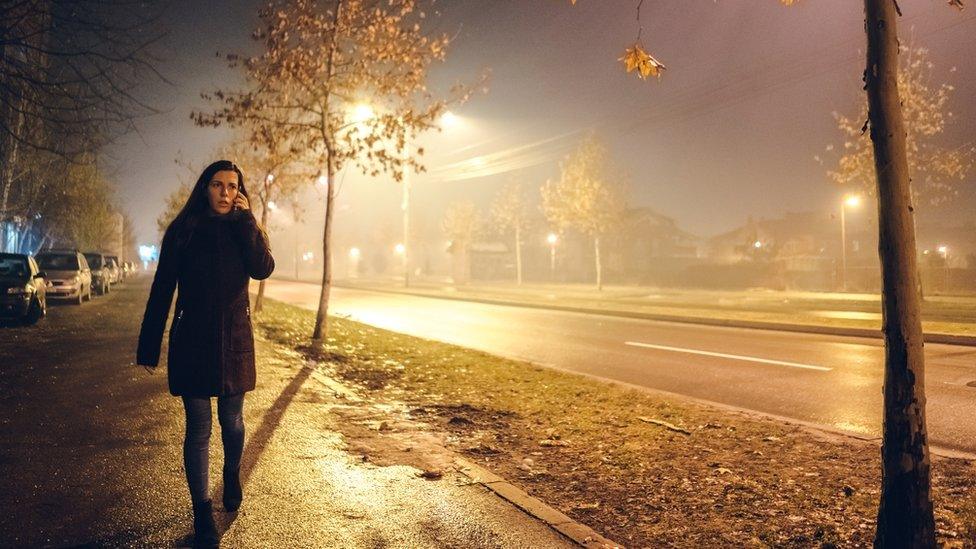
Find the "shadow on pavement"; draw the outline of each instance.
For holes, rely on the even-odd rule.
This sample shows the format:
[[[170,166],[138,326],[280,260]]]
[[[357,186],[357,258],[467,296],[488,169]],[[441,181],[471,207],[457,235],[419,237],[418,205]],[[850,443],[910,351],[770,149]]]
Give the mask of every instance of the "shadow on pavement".
[[[243,506],[247,504],[247,487],[248,481],[260,458],[278,427],[285,413],[299,390],[314,370],[313,363],[307,361],[292,381],[288,384],[263,416],[260,424],[254,434],[247,438],[241,465],[241,483],[244,488],[245,497]],[[218,513],[215,518],[221,536],[228,530],[238,516],[238,512],[230,513]],[[222,479],[216,486],[215,494],[219,494],[214,499],[218,502],[223,491]]]

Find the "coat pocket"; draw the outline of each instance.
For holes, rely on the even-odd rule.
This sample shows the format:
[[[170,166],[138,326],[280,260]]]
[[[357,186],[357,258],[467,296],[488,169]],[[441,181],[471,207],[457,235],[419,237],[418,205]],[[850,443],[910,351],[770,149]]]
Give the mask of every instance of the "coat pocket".
[[[245,304],[244,307],[235,309],[230,322],[230,335],[229,339],[230,343],[230,350],[235,351],[253,351],[254,347],[253,334],[253,330],[250,317],[250,311],[249,304]]]

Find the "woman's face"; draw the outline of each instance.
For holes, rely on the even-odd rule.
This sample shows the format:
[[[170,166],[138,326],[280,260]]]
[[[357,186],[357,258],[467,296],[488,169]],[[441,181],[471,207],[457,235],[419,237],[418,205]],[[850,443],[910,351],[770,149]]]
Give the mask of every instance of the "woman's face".
[[[208,185],[208,197],[210,206],[213,211],[219,214],[225,214],[230,212],[233,208],[234,201],[237,197],[239,184],[237,172],[233,170],[217,171],[212,178]]]

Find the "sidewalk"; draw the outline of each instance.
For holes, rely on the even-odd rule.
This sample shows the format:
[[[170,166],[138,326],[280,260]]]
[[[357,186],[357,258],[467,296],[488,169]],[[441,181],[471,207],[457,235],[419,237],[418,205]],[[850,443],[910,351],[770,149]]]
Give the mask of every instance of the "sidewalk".
[[[880,295],[872,294],[755,290],[732,291],[692,290],[630,286],[606,286],[599,292],[592,285],[570,284],[526,284],[519,286],[513,283],[485,282],[457,285],[435,280],[412,280],[409,288],[404,288],[401,281],[375,279],[345,279],[336,281],[336,287],[400,293],[430,297],[539,308],[665,321],[864,337],[880,337],[881,315]],[[927,342],[976,345],[976,296],[928,296],[923,304],[923,326]]]
[[[125,284],[108,296],[79,307],[55,306],[37,327],[0,327],[0,403],[5,411],[0,427],[0,460],[6,472],[0,478],[0,546],[49,546],[144,547],[185,546],[191,542],[192,522],[182,463],[182,412],[179,400],[167,394],[164,369],[152,375],[132,364],[136,339],[150,279],[144,276]],[[323,368],[289,347],[268,341],[256,330],[259,384],[245,401],[247,438],[242,468],[245,502],[236,517],[220,510],[220,429],[215,422],[211,448],[211,491],[224,547],[576,547],[567,537],[493,493],[471,470],[462,468],[436,437],[390,438],[385,445],[411,458],[389,460],[380,449],[351,444],[340,430],[357,427],[373,433],[370,417],[376,409],[324,375]]]

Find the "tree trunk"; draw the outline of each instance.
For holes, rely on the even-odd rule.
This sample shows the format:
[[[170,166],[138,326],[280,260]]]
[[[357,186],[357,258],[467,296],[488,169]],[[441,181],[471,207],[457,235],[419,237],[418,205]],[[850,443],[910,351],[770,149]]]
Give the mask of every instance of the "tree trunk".
[[[882,485],[875,541],[875,547],[935,547],[935,529],[930,490],[930,461],[926,439],[923,348],[914,222],[906,147],[906,135],[897,84],[898,41],[896,28],[897,14],[894,0],[865,0],[865,27],[867,35],[867,62],[865,77],[869,108],[870,134],[873,144],[877,178],[879,218],[879,253],[882,270],[882,301],[885,354],[884,407],[882,452]]]
[[[331,152],[327,164],[327,194],[326,211],[323,236],[323,268],[321,289],[315,325],[313,330],[312,339],[313,346],[320,348],[326,343],[328,332],[328,309],[332,278],[331,238],[334,208],[335,192],[334,178],[335,174],[335,166]]]
[[[598,291],[602,291],[602,265],[600,251],[600,240],[598,236],[594,238],[595,252],[596,279],[596,283]]]
[[[268,179],[266,175],[264,185],[264,193],[262,199],[260,200],[262,209],[261,214],[261,228],[267,232],[268,203],[269,199],[269,188]],[[260,313],[263,309],[263,303],[265,290],[266,280],[262,278],[259,282],[257,295],[255,299],[254,310],[255,313]]]
[[[521,238],[520,226],[517,223],[515,230],[516,269],[517,279],[517,284],[521,285],[523,281],[522,272]]]
[[[15,166],[18,160],[18,155],[20,148],[20,143],[14,136],[20,136],[23,129],[24,116],[14,108],[9,108],[9,114],[13,119],[13,123],[9,125],[11,135],[4,135],[0,140],[0,146],[3,150],[0,154],[0,228],[8,228],[12,225],[2,224],[5,220],[9,222],[14,218],[9,212],[9,194],[13,184]],[[0,234],[0,252],[6,251],[7,230],[2,230]],[[22,109],[25,104],[25,100],[20,100],[17,107]],[[3,114],[7,116],[8,112]]]

